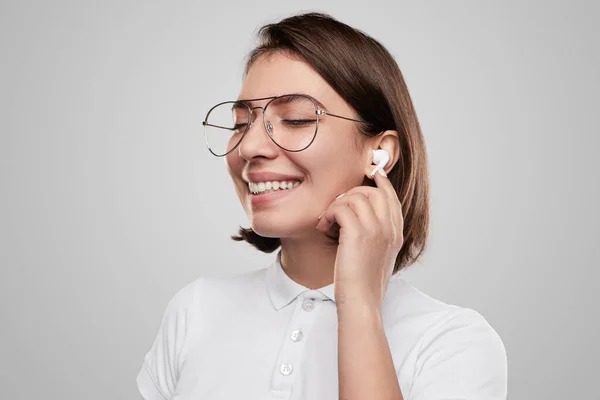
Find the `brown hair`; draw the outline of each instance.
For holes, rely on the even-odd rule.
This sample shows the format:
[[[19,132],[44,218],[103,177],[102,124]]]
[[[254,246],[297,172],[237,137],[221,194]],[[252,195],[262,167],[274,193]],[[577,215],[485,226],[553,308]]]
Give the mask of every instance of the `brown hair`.
[[[396,259],[393,274],[414,263],[425,250],[429,231],[429,183],[426,148],[417,117],[406,85],[398,65],[391,54],[380,43],[363,32],[347,25],[326,14],[311,12],[288,17],[279,22],[262,26],[258,32],[259,44],[248,54],[244,75],[260,56],[276,52],[281,52],[298,57],[312,66],[353,109],[364,123],[358,124],[360,133],[367,137],[373,137],[385,130],[397,130],[399,138],[400,158],[388,175],[402,205],[404,221],[403,233],[404,243]],[[281,245],[280,239],[260,236],[250,228],[240,228],[239,235],[230,236],[234,241],[246,241],[263,252],[271,253]],[[337,244],[337,237],[329,237]],[[375,182],[369,181],[372,187]]]

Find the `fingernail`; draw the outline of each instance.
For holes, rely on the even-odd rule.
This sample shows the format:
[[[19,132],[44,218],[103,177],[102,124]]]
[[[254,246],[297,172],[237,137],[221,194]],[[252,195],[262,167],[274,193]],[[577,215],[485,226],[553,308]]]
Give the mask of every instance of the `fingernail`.
[[[319,226],[322,224],[322,220],[319,220],[319,222],[316,227],[317,230],[319,230]]]
[[[384,169],[379,169],[378,171],[380,174],[381,175],[385,177],[387,177],[387,175]]]
[[[318,217],[320,220],[321,218],[325,212],[324,210]]]
[[[345,193],[343,193],[339,195],[334,199],[337,199],[343,196],[344,196]]]

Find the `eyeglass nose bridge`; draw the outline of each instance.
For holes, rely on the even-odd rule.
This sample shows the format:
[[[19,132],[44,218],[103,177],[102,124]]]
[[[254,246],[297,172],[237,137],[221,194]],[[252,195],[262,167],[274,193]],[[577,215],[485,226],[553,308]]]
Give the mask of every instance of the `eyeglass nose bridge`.
[[[273,128],[273,127],[270,121],[266,121],[264,118],[264,114],[266,106],[262,107],[261,106],[257,106],[255,107],[250,107],[250,113],[248,126],[248,130],[251,128],[254,122],[254,118],[253,117],[255,108],[256,109],[260,109],[262,110],[263,118],[263,125],[266,129],[269,136],[271,135]]]

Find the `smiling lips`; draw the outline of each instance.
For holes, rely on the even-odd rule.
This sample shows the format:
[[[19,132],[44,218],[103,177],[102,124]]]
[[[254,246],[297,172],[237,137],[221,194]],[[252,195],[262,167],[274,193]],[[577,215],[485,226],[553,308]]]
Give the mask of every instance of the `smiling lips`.
[[[252,186],[258,187],[263,185],[265,186],[264,191],[258,191],[253,194],[251,190],[248,194],[251,206],[254,210],[258,210],[264,207],[274,203],[287,196],[294,191],[301,185],[301,181],[291,182],[272,182],[269,181],[265,182],[259,182],[255,185],[252,181]],[[284,188],[280,185],[278,189],[274,189],[274,187],[281,183],[285,184]],[[267,183],[271,183],[271,189],[266,188]],[[291,183],[291,187],[287,187],[290,185]]]

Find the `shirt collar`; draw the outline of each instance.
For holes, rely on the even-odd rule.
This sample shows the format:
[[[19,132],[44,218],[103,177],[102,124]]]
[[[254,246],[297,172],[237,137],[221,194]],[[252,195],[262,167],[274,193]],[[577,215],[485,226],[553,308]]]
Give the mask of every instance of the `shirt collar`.
[[[281,248],[277,254],[276,259],[271,266],[267,269],[265,281],[270,299],[275,309],[279,310],[290,303],[301,294],[306,291],[312,290],[296,282],[289,277],[283,269],[281,265]],[[321,293],[327,298],[335,302],[334,293],[334,283],[315,290]]]

